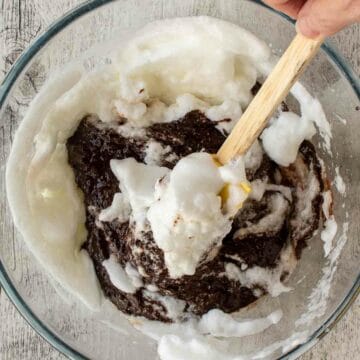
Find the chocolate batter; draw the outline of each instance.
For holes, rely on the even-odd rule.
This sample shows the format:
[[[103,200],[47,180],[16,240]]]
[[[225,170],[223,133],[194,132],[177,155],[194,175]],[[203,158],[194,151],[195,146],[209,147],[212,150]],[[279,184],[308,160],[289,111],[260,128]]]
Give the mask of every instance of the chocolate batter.
[[[201,315],[215,308],[231,313],[253,302],[267,291],[259,285],[248,287],[224,275],[226,263],[234,263],[242,269],[257,266],[265,268],[274,268],[278,265],[281,253],[285,247],[291,246],[298,259],[307,241],[318,227],[321,213],[323,182],[321,175],[321,167],[312,144],[306,141],[301,146],[296,162],[287,168],[282,168],[268,158],[265,152],[260,166],[255,169],[247,169],[247,176],[250,181],[268,178],[268,183],[290,187],[292,199],[288,199],[280,190],[266,190],[261,200],[248,199],[234,220],[232,231],[225,238],[221,249],[217,256],[209,262],[200,265],[193,276],[184,276],[178,279],[171,279],[164,264],[163,254],[154,241],[151,232],[144,234],[140,240],[136,238],[128,222],[121,223],[117,220],[110,222],[99,222],[98,215],[101,210],[110,206],[115,193],[119,192],[119,184],[110,168],[110,159],[134,158],[144,163],[146,147],[149,140],[154,140],[165,146],[169,145],[174,156],[164,158],[158,165],[173,168],[179,159],[194,152],[204,151],[215,154],[226,138],[216,127],[216,123],[209,120],[200,111],[193,111],[175,122],[154,124],[145,130],[146,136],[123,137],[116,130],[117,124],[106,125],[95,116],[89,115],[82,120],[77,130],[67,143],[70,164],[74,170],[77,185],[83,191],[86,210],[86,224],[88,236],[84,247],[92,258],[101,286],[106,296],[124,313],[167,322],[173,321],[162,302],[151,296],[146,288],[151,284],[157,295],[179,299],[185,303],[183,318],[190,314]],[[144,286],[133,294],[125,293],[116,288],[111,282],[107,272],[102,263],[113,254],[123,268],[128,262],[141,273]],[[285,216],[278,228],[270,228],[263,232],[250,232],[243,236],[235,236],[236,230],[246,228],[260,221],[272,211],[271,202],[280,195],[287,204]],[[304,202],[304,193],[309,185],[311,176],[315,176],[320,186],[311,203],[309,217],[299,218]],[[289,274],[283,272],[282,281]],[[133,251],[136,247],[142,251]]]

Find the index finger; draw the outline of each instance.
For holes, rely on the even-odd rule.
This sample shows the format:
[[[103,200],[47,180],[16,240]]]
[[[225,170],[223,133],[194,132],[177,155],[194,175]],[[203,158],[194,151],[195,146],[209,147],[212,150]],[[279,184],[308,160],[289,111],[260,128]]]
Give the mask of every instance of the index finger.
[[[279,11],[283,12],[291,17],[296,19],[298,14],[303,6],[306,2],[308,0],[264,0],[263,2]]]

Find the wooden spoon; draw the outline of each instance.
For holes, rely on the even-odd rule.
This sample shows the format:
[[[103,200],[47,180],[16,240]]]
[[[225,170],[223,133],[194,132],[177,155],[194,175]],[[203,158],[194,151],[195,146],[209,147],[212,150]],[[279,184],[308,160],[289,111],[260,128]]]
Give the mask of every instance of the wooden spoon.
[[[225,164],[238,155],[245,154],[265,127],[271,116],[288,94],[291,88],[315,55],[323,42],[325,38],[321,37],[314,39],[309,39],[300,34],[297,34],[264,83],[257,94],[249,105],[232,131],[217,153],[217,158],[220,163]]]

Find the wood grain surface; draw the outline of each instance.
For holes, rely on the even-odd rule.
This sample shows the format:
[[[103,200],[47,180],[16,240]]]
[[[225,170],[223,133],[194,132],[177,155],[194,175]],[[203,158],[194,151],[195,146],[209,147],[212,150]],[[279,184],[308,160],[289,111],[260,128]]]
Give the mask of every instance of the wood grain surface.
[[[73,7],[84,1],[78,0],[0,0],[0,82],[16,59],[35,37],[44,31],[49,24]],[[0,360],[16,360],[65,359],[65,357],[57,352],[28,325],[9,300],[0,287]],[[312,349],[302,356],[300,360],[308,360],[312,359],[327,360],[358,359],[360,352],[360,299],[358,299],[344,317],[328,335]],[[360,73],[360,25],[356,24],[333,37],[334,42],[358,74]]]

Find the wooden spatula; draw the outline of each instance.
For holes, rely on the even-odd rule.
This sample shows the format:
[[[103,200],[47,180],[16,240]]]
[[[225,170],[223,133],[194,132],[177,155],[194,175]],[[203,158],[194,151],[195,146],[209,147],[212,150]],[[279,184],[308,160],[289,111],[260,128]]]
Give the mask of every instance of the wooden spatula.
[[[310,62],[317,52],[325,38],[321,37],[314,39],[309,39],[300,34],[297,34],[268,77],[226,140],[217,153],[217,159],[223,164],[228,162],[237,155],[244,155],[265,127],[271,116],[288,94],[292,86]]]

